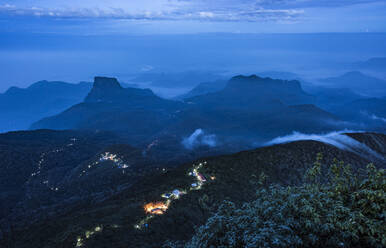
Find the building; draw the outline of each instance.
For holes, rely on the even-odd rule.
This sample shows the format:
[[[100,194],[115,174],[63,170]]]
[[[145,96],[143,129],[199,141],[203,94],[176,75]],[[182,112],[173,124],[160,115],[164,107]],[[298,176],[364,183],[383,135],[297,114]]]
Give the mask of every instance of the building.
[[[202,182],[206,182],[206,178],[200,173],[197,174],[198,180],[200,180]]]

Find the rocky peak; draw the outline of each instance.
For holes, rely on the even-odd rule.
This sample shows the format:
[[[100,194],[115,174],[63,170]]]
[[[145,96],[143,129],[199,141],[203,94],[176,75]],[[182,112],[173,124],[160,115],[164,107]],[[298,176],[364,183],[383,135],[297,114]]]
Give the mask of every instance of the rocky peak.
[[[121,86],[116,78],[100,77],[95,77],[94,80],[93,88],[92,89],[88,95],[85,100],[85,102],[108,102],[121,95],[124,90],[125,89]]]
[[[117,90],[122,89],[122,86],[121,86],[116,78],[102,77],[96,77],[95,76],[94,81],[93,89],[110,90]]]

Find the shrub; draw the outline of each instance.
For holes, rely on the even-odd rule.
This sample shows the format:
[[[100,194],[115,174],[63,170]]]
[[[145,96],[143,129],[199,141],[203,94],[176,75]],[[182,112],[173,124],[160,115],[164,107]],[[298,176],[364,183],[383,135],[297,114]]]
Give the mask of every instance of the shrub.
[[[386,198],[385,191],[386,187],[385,170],[376,168],[373,164],[367,165],[367,175],[352,174],[350,166],[335,161],[329,168],[322,168],[320,154],[317,159],[313,167],[309,169],[306,175],[306,183],[300,186],[288,187],[273,185],[258,190],[256,201],[244,204],[241,208],[237,208],[232,202],[225,201],[214,215],[208,219],[207,223],[199,228],[191,241],[185,244],[185,248],[210,247],[325,247],[386,247],[386,227],[385,223],[386,209]]]

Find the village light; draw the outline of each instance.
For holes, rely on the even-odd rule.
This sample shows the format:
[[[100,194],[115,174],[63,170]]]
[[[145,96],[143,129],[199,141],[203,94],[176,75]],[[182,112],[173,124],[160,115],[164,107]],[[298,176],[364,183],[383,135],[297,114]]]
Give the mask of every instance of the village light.
[[[161,197],[166,198],[166,202],[162,202],[150,203],[144,205],[144,209],[148,216],[139,222],[139,224],[134,225],[134,229],[142,229],[142,227],[147,227],[149,220],[157,215],[161,215],[165,213],[173,200],[175,199],[179,199],[181,195],[189,193],[187,191],[183,190],[176,189],[171,192],[162,194]],[[207,162],[204,162],[197,165],[193,165],[192,171],[187,174],[190,176],[194,176],[197,181],[191,184],[189,191],[193,190],[197,190],[201,189],[202,185],[207,181],[205,177],[197,171]],[[211,180],[213,180],[216,178],[214,176],[210,176]],[[166,171],[166,169],[162,167],[162,171]]]
[[[89,231],[86,231],[85,234],[85,236],[87,239],[90,238],[91,235],[93,235],[93,232]]]
[[[77,240],[76,247],[82,247],[83,245],[83,243],[81,237],[78,237]]]
[[[162,202],[159,202],[155,203],[149,203],[144,206],[145,212],[150,214],[154,214],[161,215],[165,213],[168,208],[168,204],[166,204]]]

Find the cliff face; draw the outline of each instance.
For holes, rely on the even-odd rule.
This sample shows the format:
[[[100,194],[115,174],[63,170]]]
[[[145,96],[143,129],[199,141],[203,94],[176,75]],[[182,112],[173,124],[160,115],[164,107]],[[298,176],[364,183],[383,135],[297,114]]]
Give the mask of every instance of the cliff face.
[[[116,97],[122,97],[124,90],[117,80],[117,79],[113,78],[103,77],[95,77],[93,87],[92,89],[88,95],[85,100],[85,102],[99,102],[112,101],[116,99]]]
[[[82,103],[73,106],[60,114],[40,120],[32,125],[31,129],[57,129],[55,130],[70,129],[108,130],[127,134],[136,141],[145,139],[158,132],[167,125],[170,119],[171,113],[181,107],[182,103],[163,99],[157,96],[150,89],[123,88],[115,78],[99,77],[95,77],[93,87],[88,95]]]

